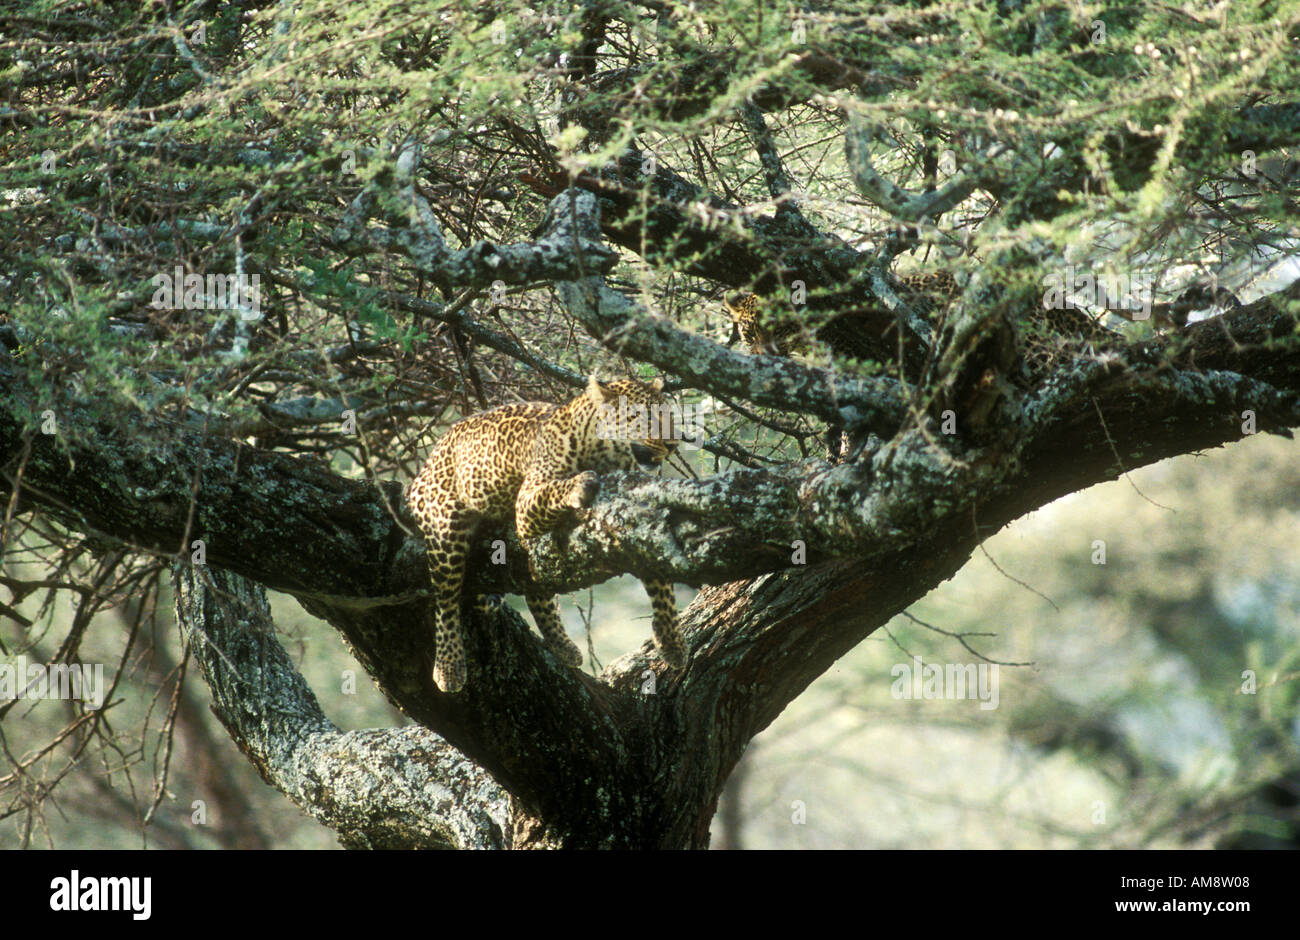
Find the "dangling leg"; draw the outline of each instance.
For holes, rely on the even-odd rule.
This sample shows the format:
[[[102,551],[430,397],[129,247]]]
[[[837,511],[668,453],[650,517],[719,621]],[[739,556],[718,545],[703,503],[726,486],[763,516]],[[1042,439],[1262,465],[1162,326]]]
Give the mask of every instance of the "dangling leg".
[[[565,479],[549,481],[526,480],[516,498],[516,531],[525,546],[532,539],[553,529],[564,513],[590,505],[599,489],[598,477],[594,472],[586,471]],[[553,596],[531,593],[525,595],[526,602],[547,645],[563,663],[573,666],[582,665],[582,653],[566,634]],[[528,563],[532,571],[531,555]]]
[[[464,687],[466,679],[466,658],[463,640],[460,608],[464,576],[466,551],[475,518],[463,512],[447,518],[434,520],[433,528],[425,532],[426,543],[435,608],[435,662],[432,679],[444,693],[456,693]]]
[[[569,638],[564,629],[558,610],[558,606],[553,596],[534,594],[528,594],[524,597],[533,617],[549,648],[564,664],[577,667],[582,665],[583,660],[581,651]]]
[[[655,644],[664,660],[671,666],[678,668],[685,666],[687,657],[686,648],[680,628],[677,622],[675,598],[670,583],[657,580],[642,581],[652,603],[652,621]]]

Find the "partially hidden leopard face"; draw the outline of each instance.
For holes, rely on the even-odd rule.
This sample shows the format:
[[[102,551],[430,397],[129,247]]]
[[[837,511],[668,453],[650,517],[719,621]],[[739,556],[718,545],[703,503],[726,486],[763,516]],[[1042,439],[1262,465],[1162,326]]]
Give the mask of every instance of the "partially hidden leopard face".
[[[584,393],[563,405],[535,402],[504,405],[469,417],[453,425],[439,440],[422,470],[407,490],[407,501],[426,541],[434,599],[436,652],[433,679],[443,692],[457,692],[465,686],[467,669],[461,625],[462,586],[473,532],[480,521],[515,519],[516,533],[525,545],[556,527],[565,516],[589,506],[599,490],[599,473],[659,465],[676,447],[677,422],[659,379],[649,384],[630,379],[600,383],[593,375]],[[687,652],[679,629],[671,584],[647,579],[643,583],[652,601],[654,639],[662,657],[675,668],[684,665]],[[581,666],[581,652],[566,636],[553,595],[536,592],[524,596],[548,647],[566,664]]]
[[[782,305],[750,292],[724,297],[724,304],[743,341],[751,353],[785,356],[809,350],[811,337],[827,345],[833,352],[852,358],[870,358],[871,348],[860,341],[860,332],[865,328],[854,320],[860,313],[851,309],[842,311],[829,328],[809,329],[793,311],[782,314],[776,309]],[[924,317],[932,317],[962,291],[952,274],[941,271],[892,276],[895,288],[903,301]],[[837,422],[827,428],[827,445],[830,458],[838,461],[849,449],[849,443],[843,436],[843,428]]]
[[[789,313],[782,315],[777,308],[781,306],[750,291],[724,297],[724,304],[744,343],[752,354],[788,355],[807,349],[809,334],[797,314]],[[894,276],[894,284],[901,298],[923,316],[929,316],[938,311],[962,291],[951,273],[940,271]]]
[[[924,316],[930,316],[940,311],[963,292],[961,286],[951,273],[944,271],[916,273],[894,276],[901,286],[900,297],[918,313]]]
[[[806,337],[799,323],[792,320],[773,322],[767,311],[767,305],[759,295],[752,293],[741,293],[724,299],[724,303],[743,341],[752,354],[788,355],[806,345]]]

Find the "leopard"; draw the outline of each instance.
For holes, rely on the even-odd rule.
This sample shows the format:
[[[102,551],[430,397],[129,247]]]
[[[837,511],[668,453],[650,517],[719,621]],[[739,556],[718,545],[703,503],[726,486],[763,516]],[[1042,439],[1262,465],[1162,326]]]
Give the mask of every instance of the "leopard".
[[[628,378],[603,382],[592,374],[583,393],[564,404],[534,401],[505,404],[467,417],[453,424],[437,441],[422,468],[406,490],[406,502],[424,538],[433,593],[434,645],[433,681],[444,694],[459,693],[467,684],[467,663],[462,624],[462,594],[469,548],[480,523],[513,521],[520,542],[530,553],[535,540],[585,511],[600,492],[600,474],[620,470],[659,468],[677,447],[676,428],[661,377],[648,383]],[[641,579],[652,605],[652,634],[660,657],[676,670],[686,665],[686,650],[671,584],[663,579]],[[583,654],[565,633],[554,595],[529,587],[524,599],[548,648],[567,666],[580,667]],[[492,607],[486,598],[474,599],[480,611]]]
[[[819,344],[836,354],[852,359],[865,360],[872,358],[873,350],[863,333],[860,310],[848,309],[813,330],[780,308],[786,305],[751,291],[723,296],[723,303],[740,338],[753,355],[789,356],[808,352]],[[927,319],[935,317],[962,291],[958,283],[949,272],[938,271],[890,276],[900,298],[916,312]],[[839,461],[856,448],[839,423],[830,423],[826,431],[827,454],[832,461]]]
[[[749,292],[724,297],[724,303],[741,339],[752,354],[758,355],[763,354],[786,356],[806,348],[807,338],[799,323],[788,320],[770,324],[763,315],[765,305],[757,294]]]
[[[801,322],[786,315],[782,317],[776,312],[780,305],[753,292],[742,292],[724,297],[723,302],[741,339],[752,354],[787,356],[809,350],[813,338],[825,341],[835,352],[858,359],[868,355],[859,344],[853,343],[852,310],[844,312],[840,326],[850,328],[808,330]],[[955,278],[947,272],[937,271],[899,275],[891,275],[900,297],[918,313],[927,318],[932,317],[962,291]]]

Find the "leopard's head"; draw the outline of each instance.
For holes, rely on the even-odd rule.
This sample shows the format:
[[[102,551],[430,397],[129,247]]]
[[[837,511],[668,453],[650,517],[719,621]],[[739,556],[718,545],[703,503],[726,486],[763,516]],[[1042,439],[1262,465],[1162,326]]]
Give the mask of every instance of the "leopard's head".
[[[602,447],[617,464],[630,469],[635,464],[647,469],[654,469],[667,458],[678,445],[678,418],[675,403],[663,394],[663,380],[658,377],[648,384],[631,378],[601,382],[593,375],[589,380],[585,396],[598,410],[594,426]]]

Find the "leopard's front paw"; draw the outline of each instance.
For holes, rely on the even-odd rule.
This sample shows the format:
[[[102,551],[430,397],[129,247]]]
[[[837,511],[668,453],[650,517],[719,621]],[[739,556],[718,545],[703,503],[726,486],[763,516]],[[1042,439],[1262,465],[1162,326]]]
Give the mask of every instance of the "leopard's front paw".
[[[585,471],[573,478],[571,487],[565,505],[573,509],[582,509],[590,506],[595,499],[599,491],[599,477],[594,471]]]

